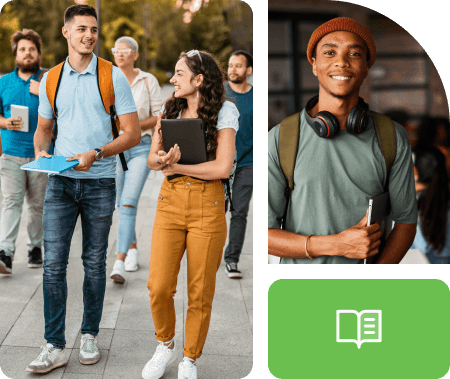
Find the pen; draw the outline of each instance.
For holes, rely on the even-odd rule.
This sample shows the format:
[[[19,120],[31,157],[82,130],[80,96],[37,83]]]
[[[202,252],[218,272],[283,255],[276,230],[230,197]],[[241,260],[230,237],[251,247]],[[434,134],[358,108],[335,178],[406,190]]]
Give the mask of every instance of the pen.
[[[371,217],[372,211],[373,199],[371,199],[369,200],[369,204],[368,217],[367,226],[370,226],[371,224]]]

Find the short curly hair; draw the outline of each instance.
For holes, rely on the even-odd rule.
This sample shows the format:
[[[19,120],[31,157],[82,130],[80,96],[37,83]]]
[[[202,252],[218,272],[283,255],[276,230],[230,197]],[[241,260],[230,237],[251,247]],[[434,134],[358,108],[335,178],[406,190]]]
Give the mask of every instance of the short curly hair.
[[[35,44],[39,54],[41,54],[41,39],[38,33],[33,30],[29,29],[24,29],[21,31],[17,31],[12,35],[11,40],[11,45],[14,56],[16,56],[17,52],[18,44],[20,40],[24,39],[32,41]]]

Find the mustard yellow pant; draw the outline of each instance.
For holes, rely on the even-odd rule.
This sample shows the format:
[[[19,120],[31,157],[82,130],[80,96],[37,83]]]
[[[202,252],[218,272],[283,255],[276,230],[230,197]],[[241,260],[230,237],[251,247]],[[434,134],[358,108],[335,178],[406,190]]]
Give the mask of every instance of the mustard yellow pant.
[[[186,318],[185,342],[183,354],[195,360],[201,356],[209,327],[212,305],[215,289],[216,273],[220,265],[227,232],[224,208],[224,193],[221,180],[206,182],[187,177],[182,177],[170,181],[164,180],[160,191],[152,236],[150,266],[148,285],[152,315],[155,327],[155,336],[157,340],[166,342],[174,338],[176,317],[173,297],[176,292],[177,278],[180,268],[180,263],[185,250],[187,255],[188,308]]]

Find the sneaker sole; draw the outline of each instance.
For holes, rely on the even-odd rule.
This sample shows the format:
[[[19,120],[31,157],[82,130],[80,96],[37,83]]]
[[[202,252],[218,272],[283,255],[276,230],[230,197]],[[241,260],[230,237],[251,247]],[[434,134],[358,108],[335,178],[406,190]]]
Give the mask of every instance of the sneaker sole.
[[[125,277],[124,279],[121,275],[117,274],[113,274],[115,275],[111,275],[110,278],[116,283],[123,284],[125,281]]]
[[[139,266],[135,266],[137,267],[129,268],[125,267],[125,271],[128,272],[133,272],[138,270]]]
[[[0,273],[5,274],[10,274],[12,273],[12,269],[8,268],[3,261],[0,261]]]
[[[142,374],[142,379],[159,379],[163,377],[165,372],[165,370],[164,371],[162,374],[150,376],[145,376],[143,372]],[[167,362],[166,367],[165,369],[170,365],[175,362],[175,361],[177,358],[177,351],[175,351],[170,360]]]
[[[69,362],[67,361],[65,361],[52,366],[53,367],[47,368],[49,369],[43,370],[35,369],[27,367],[26,371],[34,373],[45,373],[49,372],[54,369],[65,365]]]
[[[100,359],[100,355],[97,360],[93,361],[84,361],[80,359],[82,358],[79,358],[79,362],[82,364],[87,365],[91,365],[97,363]]]
[[[33,264],[29,263],[26,265],[30,268],[40,268],[42,267],[42,263],[40,264]]]
[[[228,271],[225,267],[225,273],[229,276],[227,277],[235,279],[242,278],[242,274],[238,273],[234,273],[228,272]]]

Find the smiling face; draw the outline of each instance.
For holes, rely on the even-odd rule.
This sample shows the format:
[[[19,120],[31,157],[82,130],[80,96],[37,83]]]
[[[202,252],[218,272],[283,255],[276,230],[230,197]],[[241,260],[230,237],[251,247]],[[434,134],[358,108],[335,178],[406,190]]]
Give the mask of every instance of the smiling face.
[[[178,98],[186,98],[190,96],[196,96],[197,87],[199,89],[202,79],[200,74],[194,77],[192,72],[187,65],[184,58],[178,61],[175,68],[175,73],[170,81],[175,87],[174,96]]]
[[[40,66],[40,55],[34,42],[26,39],[20,39],[17,45],[16,60],[16,65],[22,73],[29,72],[33,73],[37,72]]]
[[[364,40],[360,37],[352,33],[341,31],[326,34],[318,43],[316,47],[316,56],[313,60],[313,74],[318,77],[320,91],[324,91],[334,97],[344,99],[359,93],[359,89],[368,73],[367,58],[368,50]]]
[[[124,42],[118,42],[120,43],[116,43],[115,48],[119,50],[114,56],[115,61],[116,65],[120,68],[123,68],[131,66],[132,67],[134,66],[134,62],[138,59],[139,54],[133,50],[131,46]],[[123,50],[127,49],[131,50],[129,54],[124,54]]]
[[[69,52],[75,52],[81,55],[91,55],[94,49],[97,39],[98,28],[97,21],[94,16],[74,16],[71,22],[63,27],[63,35],[68,40]]]
[[[247,61],[245,55],[234,55],[230,57],[228,67],[228,75],[230,82],[238,84],[244,83],[249,75],[250,75],[252,71],[252,67],[247,67]]]

